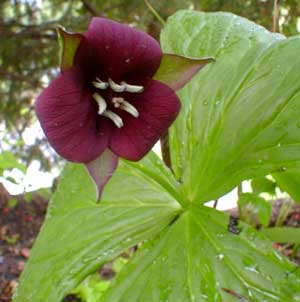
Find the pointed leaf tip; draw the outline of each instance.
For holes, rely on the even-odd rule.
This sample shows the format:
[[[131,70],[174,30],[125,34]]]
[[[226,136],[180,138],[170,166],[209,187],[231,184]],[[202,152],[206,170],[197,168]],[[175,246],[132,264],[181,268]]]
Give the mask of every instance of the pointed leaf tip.
[[[193,58],[181,56],[173,54],[163,54],[160,66],[155,75],[154,79],[164,83],[173,89],[178,90],[184,87],[191,79],[195,74],[207,64],[216,61],[214,57],[197,58]]]
[[[83,37],[83,35],[79,33],[71,33],[66,31],[62,26],[58,26],[57,28],[57,32],[60,48],[60,65],[61,71],[64,71],[72,67],[75,54],[78,47]]]
[[[103,190],[104,187],[111,177],[112,177],[113,173],[117,167],[118,163],[118,156],[116,155],[108,149],[106,149],[99,157],[92,161],[86,164],[86,167],[91,177],[94,181],[97,187],[98,191],[98,195],[97,197],[99,201]]]

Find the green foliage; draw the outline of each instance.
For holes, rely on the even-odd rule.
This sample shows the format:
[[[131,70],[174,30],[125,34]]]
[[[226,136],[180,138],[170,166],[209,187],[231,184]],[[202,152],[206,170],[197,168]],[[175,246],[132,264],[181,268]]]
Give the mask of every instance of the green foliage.
[[[161,37],[162,45],[165,51],[192,57],[216,56],[217,62],[206,66],[180,93],[183,107],[180,116],[170,131],[170,147],[175,177],[152,152],[139,163],[122,162],[105,188],[99,205],[96,200],[96,188],[82,165],[68,165],[64,171],[58,188],[51,201],[46,219],[21,278],[14,302],[60,302],[64,296],[102,265],[114,259],[129,247],[143,243],[137,254],[130,260],[101,298],[105,302],[159,301],[186,302],[200,301],[233,302],[240,300],[255,302],[300,302],[299,282],[300,276],[294,265],[277,253],[263,235],[244,223],[239,223],[240,234],[230,232],[228,215],[203,206],[204,202],[221,196],[245,179],[259,177],[276,172],[281,173],[300,166],[300,156],[298,120],[300,81],[298,54],[300,50],[300,37],[286,39],[280,35],[272,34],[261,27],[245,19],[226,13],[202,13],[182,10],[169,19]],[[251,203],[258,207],[263,204],[261,199],[251,198]],[[266,225],[267,210],[259,219]]]
[[[299,145],[300,135],[298,124],[300,77],[299,71],[300,65],[297,55],[300,49],[300,39],[296,37],[286,39],[282,36],[273,34],[261,27],[249,21],[230,14],[206,14],[189,11],[183,11],[174,15],[169,21],[162,35],[162,44],[165,51],[193,57],[211,55],[216,57],[216,63],[207,65],[179,94],[183,105],[180,115],[170,133],[171,157],[176,177],[184,182],[184,190],[189,200],[201,203],[218,198],[239,184],[243,179],[262,176],[272,172],[283,172],[300,165],[300,149]]]
[[[113,259],[127,249],[143,240],[149,239],[162,231],[180,213],[180,208],[174,197],[178,190],[174,187],[172,177],[156,156],[152,154],[141,162],[136,164],[122,163],[104,191],[101,203],[97,205],[96,194],[96,188],[83,166],[77,165],[69,165],[65,170],[61,178],[60,184],[50,203],[46,221],[31,253],[30,259],[22,276],[20,284],[14,301],[22,302],[37,301],[49,302],[59,301],[87,276],[103,264]]]
[[[299,228],[285,227],[275,227],[273,228],[263,228],[260,232],[274,242],[285,243],[295,243],[299,244],[300,242],[300,230]]]
[[[286,273],[295,268],[275,252],[271,245],[259,234],[248,226],[242,225],[242,231],[238,236],[227,232],[228,216],[206,207],[193,206],[187,211],[158,237],[145,244],[131,262],[120,274],[113,285],[104,296],[103,302],[155,301],[170,301],[174,302],[193,301],[220,301],[236,302],[236,298],[226,293],[223,289],[229,289],[243,296],[246,301],[299,301],[299,290],[295,280],[291,283],[287,280]]]
[[[0,57],[0,118],[8,132],[7,136],[12,152],[29,164],[33,159],[40,159],[43,170],[50,170],[52,165],[58,165],[58,160],[53,153],[44,152],[49,148],[44,138],[37,138],[35,144],[31,145],[24,144],[23,135],[25,129],[35,122],[34,107],[34,100],[43,88],[57,75],[59,62],[58,55],[59,51],[55,31],[57,25],[62,24],[69,30],[75,32],[84,32],[90,19],[94,15],[112,18],[118,21],[128,23],[148,32],[158,39],[161,25],[147,8],[142,0],[115,0],[111,1],[81,0],[63,1],[65,0],[21,1],[1,0],[0,5],[0,30],[1,34]],[[193,8],[204,11],[229,11],[247,17],[271,30],[273,21],[273,1],[257,0],[246,1],[242,0],[232,0],[228,1],[220,0],[151,0],[151,4],[164,19],[171,15],[179,9]],[[281,14],[280,19],[280,31],[287,35],[292,35],[300,33],[297,27],[299,18],[300,5],[298,0],[279,0]]]
[[[247,223],[255,225],[260,224],[264,226],[268,226],[270,220],[272,207],[270,202],[266,201],[264,198],[260,197],[255,194],[247,193],[242,193],[239,197],[238,202],[240,217],[243,221],[247,222]]]
[[[251,180],[251,182],[252,192],[257,195],[258,195],[261,193],[267,193],[273,196],[276,194],[276,183],[269,179],[265,177],[259,177]]]
[[[300,174],[299,170],[295,170],[297,171],[293,171],[282,174],[278,173],[274,174],[273,176],[281,190],[285,191],[293,198],[295,202],[300,203]]]
[[[75,294],[76,296],[80,297],[83,302],[101,302],[103,295],[108,288],[110,286],[111,282],[110,280],[102,280],[100,277],[98,273],[95,274],[90,276],[71,292],[71,294]],[[112,268],[115,273],[118,273],[128,261],[127,259],[120,257],[113,262]]]
[[[6,170],[11,170],[15,168],[16,168],[23,172],[24,174],[26,171],[26,167],[17,160],[15,156],[11,153],[7,151],[3,151],[5,152],[0,153],[0,176]]]

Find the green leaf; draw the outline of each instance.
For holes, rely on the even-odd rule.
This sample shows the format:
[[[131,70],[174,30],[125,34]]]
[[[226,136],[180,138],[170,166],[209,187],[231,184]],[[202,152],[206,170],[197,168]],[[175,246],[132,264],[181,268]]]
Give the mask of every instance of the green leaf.
[[[242,220],[246,221],[247,223],[255,225],[258,223],[262,224],[263,226],[267,226],[269,223],[271,215],[272,209],[271,203],[267,201],[263,198],[254,194],[250,193],[243,193],[239,195],[238,203],[240,215]]]
[[[281,190],[286,192],[292,197],[295,202],[300,203],[300,173],[299,169],[295,171],[291,171],[283,173],[276,173],[272,175],[276,181],[277,184]]]
[[[276,193],[276,183],[272,181],[265,177],[258,177],[251,180],[251,185],[253,193],[257,195],[261,193],[267,193],[271,195],[275,195]]]
[[[173,54],[163,54],[161,62],[159,68],[154,76],[154,79],[166,84],[174,90],[178,90],[185,86],[197,72],[203,68],[207,64],[215,61],[215,59],[210,57],[206,58],[197,59],[193,58],[185,57]]]
[[[126,249],[154,236],[159,233],[177,216],[181,209],[175,198],[176,187],[170,192],[168,187],[173,181],[170,174],[155,155],[151,154],[141,162],[133,164],[122,162],[104,190],[101,203],[97,204],[97,192],[96,187],[83,165],[68,165],[62,174],[59,186],[51,201],[46,220],[31,253],[30,258],[22,275],[18,289],[14,298],[14,302],[60,302],[65,295],[74,288],[87,276],[98,269],[101,265],[113,259]]]
[[[15,168],[16,168],[23,172],[24,174],[26,171],[26,167],[17,160],[13,154],[8,151],[5,151],[0,154],[0,170],[9,170]]]
[[[277,172],[284,173],[290,169],[300,166],[300,133],[299,129],[300,93],[300,61],[298,55],[300,51],[300,36],[287,39],[280,35],[271,33],[252,22],[229,13],[204,13],[192,11],[180,11],[169,19],[161,37],[162,46],[164,51],[186,56],[197,57],[214,56],[216,61],[197,74],[187,86],[179,92],[182,103],[182,109],[179,117],[170,130],[170,145],[172,165],[177,178],[181,180],[188,199],[200,203],[218,198],[236,186],[243,180]]]
[[[63,27],[59,26],[58,28],[57,26],[57,31],[60,48],[60,65],[61,71],[67,70],[71,67],[72,67],[75,54],[83,36],[82,34],[76,33],[72,33],[65,31]]]
[[[274,227],[270,228],[264,228],[259,231],[270,240],[274,242],[283,243],[300,243],[300,230],[299,228],[287,227]]]
[[[228,217],[224,214],[206,207],[193,207],[188,210],[157,238],[146,243],[125,269],[118,275],[116,280],[101,301],[106,302],[124,302],[141,301],[154,302],[161,301],[184,302],[220,301],[233,302],[241,301],[227,292],[235,293],[243,297],[243,301],[260,302],[273,302],[278,301],[293,302],[300,301],[300,292],[299,288],[300,276],[295,266],[279,255],[268,241],[259,233],[245,224],[241,225],[241,231],[239,235],[235,235],[227,231]]]

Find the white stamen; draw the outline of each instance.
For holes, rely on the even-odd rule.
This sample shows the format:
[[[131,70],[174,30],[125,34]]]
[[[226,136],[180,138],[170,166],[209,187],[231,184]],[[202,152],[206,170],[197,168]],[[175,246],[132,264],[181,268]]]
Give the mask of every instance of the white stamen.
[[[133,116],[137,118],[139,115],[139,113],[135,107],[128,102],[123,99],[125,98],[119,97],[115,97],[112,99],[112,103],[113,103],[115,108],[119,108],[126,111],[127,112]]]
[[[125,91],[132,93],[139,93],[144,91],[144,87],[143,86],[133,85],[127,84],[126,82],[122,81],[123,82],[119,83],[125,87]]]
[[[100,115],[104,113],[107,107],[107,105],[104,98],[100,95],[98,93],[94,93],[93,96],[93,97],[96,101],[97,102],[99,107],[98,110],[98,114],[100,114]]]
[[[111,88],[114,92],[123,92],[125,91],[125,87],[124,85],[120,85],[114,82],[112,79],[108,79],[108,82]]]
[[[122,118],[115,113],[109,110],[106,110],[102,115],[112,120],[117,127],[120,128],[124,126]]]
[[[128,102],[124,100],[120,105],[120,108],[124,110],[133,116],[137,118],[139,115],[139,113],[135,107]]]
[[[110,85],[106,82],[101,81],[99,78],[96,78],[96,81],[94,81],[91,83],[95,86],[94,87],[101,89],[107,89],[109,86]]]

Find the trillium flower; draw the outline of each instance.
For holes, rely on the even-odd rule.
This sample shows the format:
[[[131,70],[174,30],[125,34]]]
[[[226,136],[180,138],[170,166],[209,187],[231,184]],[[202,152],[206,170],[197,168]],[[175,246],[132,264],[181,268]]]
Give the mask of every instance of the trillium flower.
[[[61,156],[70,161],[84,163],[90,166],[102,154],[105,158],[104,162],[112,158],[111,171],[115,168],[118,157],[136,161],[141,159],[151,148],[172,123],[178,114],[180,107],[180,102],[172,86],[153,78],[162,62],[163,55],[159,43],[151,37],[145,33],[122,24],[103,18],[93,18],[87,31],[83,34],[65,35],[67,41],[71,47],[64,49],[62,73],[41,93],[36,102],[36,112],[42,128],[48,140],[52,146]],[[192,65],[194,69],[190,74],[194,73],[211,60]],[[173,84],[178,87],[182,84],[175,80]]]

